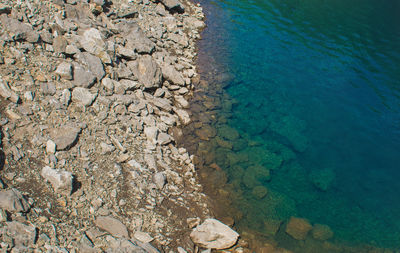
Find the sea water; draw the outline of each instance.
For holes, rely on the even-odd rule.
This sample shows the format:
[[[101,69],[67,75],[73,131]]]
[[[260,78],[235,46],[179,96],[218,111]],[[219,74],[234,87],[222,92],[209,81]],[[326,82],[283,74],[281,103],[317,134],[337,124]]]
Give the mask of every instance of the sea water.
[[[199,42],[199,64],[204,82],[199,83],[191,108],[194,120],[188,131],[194,137],[189,148],[198,155],[199,164],[207,170],[206,178],[213,181],[216,193],[221,200],[228,199],[228,206],[236,210],[232,215],[239,230],[256,231],[260,237],[273,237],[281,246],[296,249],[299,244],[284,231],[290,217],[306,218],[312,225],[321,224],[328,225],[334,235],[328,241],[350,245],[371,245],[382,248],[400,249],[400,0],[304,0],[228,0],[200,1],[206,13],[208,26],[203,33],[203,40]]]

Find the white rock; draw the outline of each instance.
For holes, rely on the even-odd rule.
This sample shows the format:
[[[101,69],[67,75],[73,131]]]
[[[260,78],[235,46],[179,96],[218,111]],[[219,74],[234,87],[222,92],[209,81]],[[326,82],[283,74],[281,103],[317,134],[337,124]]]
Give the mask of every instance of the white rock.
[[[197,227],[191,232],[190,236],[193,242],[204,248],[211,249],[226,249],[231,247],[238,241],[239,234],[226,225],[219,221],[215,219],[206,219],[203,224]]]
[[[157,142],[157,138],[159,131],[157,128],[158,127],[152,126],[146,126],[144,130],[144,132],[147,138],[151,143],[156,144]]]
[[[140,231],[138,231],[134,233],[134,235],[135,239],[136,239],[144,243],[148,243],[152,241],[153,240],[155,239],[148,234],[148,233]]]
[[[155,183],[157,187],[157,188],[162,189],[166,183],[166,177],[164,173],[163,172],[159,172],[155,174],[154,174],[152,178],[153,179],[153,183]]]
[[[54,154],[56,151],[56,145],[52,140],[48,140],[46,144],[46,152],[49,154]]]
[[[66,195],[70,195],[73,189],[73,176],[71,172],[65,171],[56,170],[49,167],[50,166],[46,166],[42,169],[41,173],[42,177],[46,179],[45,180],[50,182],[56,192]]]

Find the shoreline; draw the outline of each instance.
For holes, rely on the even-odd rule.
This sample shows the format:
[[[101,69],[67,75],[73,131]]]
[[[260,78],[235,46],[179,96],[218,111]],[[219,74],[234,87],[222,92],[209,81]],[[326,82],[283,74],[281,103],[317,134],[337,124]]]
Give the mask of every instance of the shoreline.
[[[209,205],[210,200],[202,191],[193,162],[194,157],[183,148],[178,148],[174,141],[180,133],[180,129],[190,122],[186,97],[190,97],[198,78],[195,64],[196,42],[200,37],[199,33],[204,27],[202,8],[190,2],[168,1],[100,1],[57,0],[53,1],[28,1],[15,6],[0,0],[1,49],[0,60],[1,129],[0,206],[0,235],[2,239],[1,249],[42,252],[50,250],[61,252],[193,252],[199,249],[189,237],[196,226],[213,215]]]

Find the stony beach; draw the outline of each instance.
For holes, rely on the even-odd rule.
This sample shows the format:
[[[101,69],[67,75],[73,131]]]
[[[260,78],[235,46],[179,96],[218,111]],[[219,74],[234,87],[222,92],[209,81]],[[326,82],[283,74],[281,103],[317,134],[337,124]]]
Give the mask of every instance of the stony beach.
[[[176,145],[174,141],[182,136],[182,130],[192,119],[187,111],[188,101],[200,79],[194,64],[196,53],[195,43],[205,25],[201,7],[190,2],[173,0],[150,1],[146,0],[64,0],[43,1],[37,0],[13,1],[1,0],[0,5],[0,114],[1,140],[0,163],[0,252],[200,252],[227,248],[232,252],[248,252],[246,241],[238,240],[239,234],[214,218],[209,199],[202,191],[193,162],[194,157],[183,148]]]

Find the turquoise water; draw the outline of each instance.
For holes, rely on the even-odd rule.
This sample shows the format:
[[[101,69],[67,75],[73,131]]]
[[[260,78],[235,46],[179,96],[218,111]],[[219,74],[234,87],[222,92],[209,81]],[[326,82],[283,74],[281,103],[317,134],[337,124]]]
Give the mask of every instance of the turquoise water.
[[[209,154],[201,163],[206,167],[221,168],[223,172],[223,184],[239,213],[236,224],[242,230],[250,229],[279,237],[279,233],[271,232],[266,228],[269,220],[282,222],[280,232],[291,216],[306,218],[313,224],[327,224],[335,234],[331,240],[352,245],[365,244],[400,250],[400,1],[346,0],[299,1],[295,0],[223,0],[217,1],[200,1],[206,10],[208,27],[203,34],[203,40],[199,43],[200,53],[199,60],[203,70],[203,76],[210,82],[209,86],[199,88],[201,94],[218,101],[218,106],[205,108],[213,120],[201,120],[193,129],[204,130],[207,124],[213,128],[196,147],[199,154]],[[216,92],[213,85],[222,88]]]

